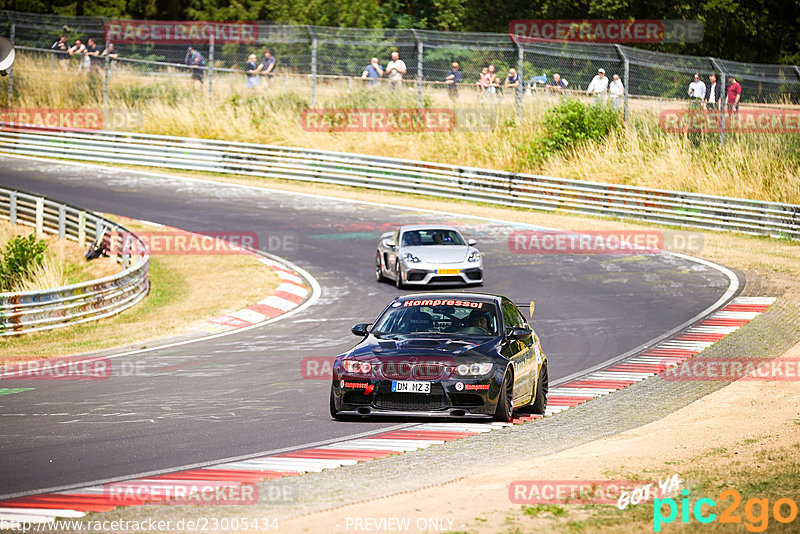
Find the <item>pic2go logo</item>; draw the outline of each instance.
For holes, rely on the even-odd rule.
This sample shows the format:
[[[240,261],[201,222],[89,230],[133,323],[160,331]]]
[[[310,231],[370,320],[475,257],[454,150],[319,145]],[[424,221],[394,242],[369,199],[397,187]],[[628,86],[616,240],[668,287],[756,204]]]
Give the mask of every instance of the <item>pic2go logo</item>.
[[[703,524],[707,524],[712,522],[742,524],[742,517],[736,513],[742,499],[740,493],[734,489],[727,489],[721,492],[719,496],[720,505],[730,497],[733,501],[718,515],[710,511],[718,505],[712,498],[702,498],[695,501],[692,506],[689,499],[689,490],[685,489],[682,492],[683,497],[680,501],[680,509],[675,499],[669,498],[655,498],[654,503],[654,521],[653,526],[654,532],[661,532],[663,525],[675,522],[680,510],[681,522],[685,524],[690,523],[690,512],[696,521]],[[785,524],[792,523],[798,516],[798,505],[793,499],[783,498],[776,500],[770,508],[770,500],[766,498],[751,498],[744,504],[745,526],[749,532],[763,532],[769,527],[770,513],[777,523]],[[666,517],[664,513],[665,506],[668,511]]]

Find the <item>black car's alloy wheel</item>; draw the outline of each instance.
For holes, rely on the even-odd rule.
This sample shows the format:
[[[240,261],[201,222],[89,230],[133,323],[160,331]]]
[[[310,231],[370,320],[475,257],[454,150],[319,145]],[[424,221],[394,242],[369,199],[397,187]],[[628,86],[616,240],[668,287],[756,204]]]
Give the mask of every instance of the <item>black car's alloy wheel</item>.
[[[511,421],[513,412],[513,380],[510,372],[506,372],[503,379],[499,398],[495,414],[495,420],[503,422],[507,422]]]
[[[548,371],[547,364],[545,361],[539,373],[539,378],[537,384],[537,388],[535,400],[532,405],[531,408],[532,413],[544,415],[547,404],[547,398],[549,386]]]

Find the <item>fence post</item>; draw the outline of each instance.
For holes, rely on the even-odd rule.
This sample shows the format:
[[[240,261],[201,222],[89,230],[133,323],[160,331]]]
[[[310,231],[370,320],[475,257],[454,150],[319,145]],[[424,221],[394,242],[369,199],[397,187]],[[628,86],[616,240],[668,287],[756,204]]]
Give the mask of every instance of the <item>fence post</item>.
[[[86,237],[86,211],[80,211],[78,215],[78,244],[82,247],[84,246]]]
[[[311,46],[312,50],[311,59],[311,100],[310,107],[315,108],[316,90],[317,66],[317,45],[318,47],[317,39],[310,25],[305,25],[311,39]]]
[[[412,33],[417,44],[417,91],[418,109],[422,109],[423,105],[422,90],[423,66],[423,43],[417,33],[416,29],[411,29]]]
[[[59,204],[58,227],[58,236],[61,240],[66,236],[66,206],[63,204]]]
[[[623,61],[624,91],[624,124],[627,128],[629,111],[629,105],[630,65],[629,59],[619,44],[615,45],[615,46],[619,55]]]
[[[43,236],[44,202],[44,197],[36,197],[35,214],[35,230],[37,237]]]
[[[524,48],[514,39],[517,48],[518,56],[518,70],[519,86],[516,91],[517,116],[520,120],[522,117],[522,100],[524,93],[523,82],[524,84],[524,74],[523,70],[524,66]]]
[[[109,87],[110,65],[110,59],[109,44],[108,40],[105,44],[106,49],[105,62],[104,68],[105,68],[104,90],[103,95],[103,109],[105,110],[107,106],[108,94]]]
[[[17,224],[17,191],[12,191],[9,196],[9,218],[10,224],[14,225]]]
[[[214,60],[214,53],[215,45],[214,34],[212,31],[209,38],[209,59],[207,68],[209,77],[209,99],[213,98],[213,76],[214,70],[213,66]]]
[[[12,66],[8,71],[8,89],[7,106],[10,107],[12,102],[13,96],[13,92],[14,70]],[[15,22],[12,22],[10,26],[10,32],[9,39],[13,44],[15,40]]]
[[[727,92],[726,89],[726,76],[721,67],[714,57],[708,57],[714,69],[718,71],[719,73],[718,83],[721,83],[720,98],[719,104],[720,108],[720,134],[719,141],[720,145],[723,145],[725,141],[725,126],[726,122],[725,111],[725,101]]]

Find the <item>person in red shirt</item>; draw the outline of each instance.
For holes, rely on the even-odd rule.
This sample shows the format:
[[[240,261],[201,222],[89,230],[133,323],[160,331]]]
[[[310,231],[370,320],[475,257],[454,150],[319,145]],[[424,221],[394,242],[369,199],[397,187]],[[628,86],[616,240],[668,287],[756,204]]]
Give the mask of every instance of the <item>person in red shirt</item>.
[[[731,82],[727,89],[727,108],[729,113],[738,113],[739,102],[741,97],[742,90],[741,86],[732,75],[729,77],[730,83]]]

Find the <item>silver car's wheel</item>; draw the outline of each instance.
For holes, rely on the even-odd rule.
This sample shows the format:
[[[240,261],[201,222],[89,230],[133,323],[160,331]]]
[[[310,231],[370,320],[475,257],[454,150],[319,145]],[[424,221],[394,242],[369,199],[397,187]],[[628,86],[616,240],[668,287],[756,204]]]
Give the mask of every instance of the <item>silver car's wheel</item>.
[[[382,262],[380,253],[378,252],[376,255],[376,265],[375,269],[376,279],[377,282],[383,282],[385,279],[382,268]]]
[[[396,278],[395,283],[397,288],[399,289],[403,289],[404,285],[402,281],[402,270],[399,260],[396,264],[395,272]]]

